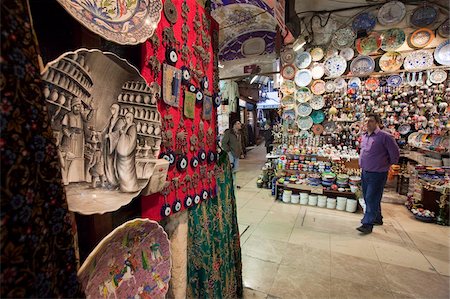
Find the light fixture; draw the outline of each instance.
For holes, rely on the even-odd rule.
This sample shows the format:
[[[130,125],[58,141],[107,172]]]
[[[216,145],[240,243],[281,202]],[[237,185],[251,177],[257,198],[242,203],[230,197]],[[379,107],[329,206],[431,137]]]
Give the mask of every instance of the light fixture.
[[[299,36],[295,41],[293,45],[293,50],[297,52],[298,51],[304,46],[307,42],[306,38],[302,36]]]
[[[255,82],[258,77],[258,75],[256,75],[251,79],[250,84],[253,84]]]

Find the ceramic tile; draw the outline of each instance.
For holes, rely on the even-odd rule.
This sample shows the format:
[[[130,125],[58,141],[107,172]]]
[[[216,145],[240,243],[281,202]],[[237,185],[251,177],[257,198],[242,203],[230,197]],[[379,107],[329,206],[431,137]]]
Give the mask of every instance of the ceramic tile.
[[[338,253],[356,257],[359,257],[373,260],[378,261],[378,257],[374,248],[371,242],[366,239],[358,234],[356,234],[356,229],[354,235],[345,235],[331,234],[330,239],[331,253]]]
[[[258,223],[264,218],[267,213],[267,211],[261,210],[257,210],[245,208],[241,208],[243,209],[238,209],[237,214],[238,222],[243,222],[249,224],[254,224]]]
[[[392,293],[387,289],[374,288],[369,284],[362,284],[341,279],[333,277],[331,279],[331,294],[330,298],[335,299],[359,299],[363,298],[390,299],[394,298]]]
[[[242,249],[243,253],[249,256],[263,260],[277,263],[281,262],[283,256],[282,254],[285,250],[288,244],[288,242],[276,241],[255,236],[251,236],[246,242]]]
[[[236,205],[239,207],[243,207],[253,198],[255,194],[254,192],[244,191],[239,190],[236,194]]]
[[[243,299],[263,299],[267,298],[267,294],[252,289],[246,288],[244,288],[243,293]]]
[[[302,224],[303,227],[313,229],[319,231],[327,232],[335,234],[341,234],[345,233],[350,234],[355,234],[355,229],[359,224],[359,217],[355,217],[352,214],[339,211],[329,211],[325,210],[321,211],[317,208],[314,209],[308,208],[304,220]]]
[[[284,212],[280,212],[268,211],[268,212],[264,218],[261,223],[287,225],[285,226],[293,227],[295,223],[298,216],[297,214]]]
[[[315,272],[320,273],[324,275],[331,275],[331,264],[330,251],[321,249],[314,248],[304,245],[288,244],[284,251],[283,257],[281,263],[283,265],[294,267],[302,271]]]
[[[260,223],[253,233],[256,236],[262,237],[268,239],[282,241],[286,242],[288,241],[291,234],[292,228],[293,227],[282,224],[267,224]]]
[[[257,225],[249,225],[249,226],[246,230],[240,237],[240,241],[241,247],[243,246],[256,229],[257,227]]]
[[[280,213],[281,212],[294,214],[298,214],[301,209],[301,206],[299,205],[287,203],[284,203],[280,201],[275,201],[273,206],[272,206],[270,210],[274,212]]]
[[[265,261],[245,255],[242,255],[243,273],[243,281],[244,287],[253,289],[260,292],[269,293],[275,278],[274,274],[278,271],[279,264]]]
[[[269,200],[260,196],[260,193],[257,193],[252,196],[252,199],[249,200],[245,207],[251,209],[258,210],[262,210],[269,211],[273,204],[274,204],[273,199]]]
[[[306,245],[310,247],[322,249],[326,250],[330,250],[330,235],[329,233],[313,231],[311,230],[307,230],[303,228],[295,228],[295,226],[289,239],[289,243],[301,245]]]
[[[450,252],[448,248],[446,250],[444,249],[436,251],[436,250],[430,251],[432,250],[423,250],[422,252],[426,258],[436,270],[439,274],[443,275],[450,276]]]

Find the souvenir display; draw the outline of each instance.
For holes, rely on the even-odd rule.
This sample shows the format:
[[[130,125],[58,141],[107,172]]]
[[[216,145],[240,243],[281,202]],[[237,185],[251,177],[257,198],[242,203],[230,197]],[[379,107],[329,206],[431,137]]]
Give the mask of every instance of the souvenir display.
[[[356,40],[356,48],[359,54],[364,55],[366,55],[377,52],[380,48],[382,42],[380,34],[376,32],[372,32],[366,37],[360,38]]]
[[[403,64],[403,57],[401,53],[397,52],[387,52],[380,58],[379,63],[379,65],[381,69],[381,70],[386,71],[386,72],[399,70]]]
[[[362,13],[356,16],[353,21],[352,23],[352,27],[355,32],[364,31],[369,32],[374,29],[375,26],[377,21],[376,17],[370,12],[365,12],[367,13]]]
[[[315,136],[316,135],[321,135],[323,133],[324,129],[322,125],[320,124],[315,124],[314,126],[313,124],[312,130]]]
[[[311,108],[315,110],[319,110],[323,108],[325,104],[325,101],[323,97],[319,95],[316,95],[311,99],[310,104]]]
[[[161,16],[162,4],[160,0],[150,0],[129,2],[131,3],[123,6],[120,1],[92,1],[70,0],[57,0],[70,15],[90,30],[108,40],[125,45],[129,44],[134,45],[142,43],[152,36],[160,20]]]
[[[356,38],[356,34],[355,31],[348,27],[337,30],[334,34],[332,40],[332,45],[336,48],[336,49],[333,49],[336,53],[328,53],[328,50],[327,53],[327,57],[331,57],[332,56],[337,55],[337,49],[342,49],[350,47],[352,47],[354,42]]]
[[[283,94],[291,94],[295,92],[296,88],[294,81],[288,80],[284,80],[281,85],[280,90],[281,90]],[[307,83],[305,86],[308,85]]]
[[[168,290],[168,284],[171,274],[171,254],[168,236],[157,222],[146,219],[137,219],[127,222],[116,228],[99,243],[85,261],[78,272],[78,276],[87,297],[104,297],[131,298],[137,294],[155,298],[164,298]]]
[[[392,1],[385,3],[378,11],[378,22],[383,25],[386,26],[390,26],[395,25],[401,22],[405,16],[406,14],[406,8],[404,4],[402,2],[398,1]]]
[[[281,104],[284,109],[293,109],[295,105],[295,100],[293,96],[291,95],[285,95],[281,100]]]
[[[385,51],[394,51],[401,47],[405,41],[406,40],[406,36],[403,30],[398,28],[392,28],[394,29],[389,29],[382,32],[381,35],[382,44],[381,45],[381,49]]]
[[[312,78],[314,79],[318,79],[322,78],[325,73],[325,71],[324,67],[322,63],[314,63],[311,69]]]
[[[345,48],[340,51],[339,55],[343,57],[348,61],[352,60],[354,56],[354,52],[353,48]]]
[[[184,96],[184,104],[183,102],[184,108],[184,116],[188,118],[193,119],[195,118],[195,106],[196,98],[195,94],[188,91],[185,91]]]
[[[298,69],[302,69],[306,68],[310,65],[312,60],[311,56],[309,52],[300,52],[302,53],[298,53],[295,60],[295,64]]]
[[[312,58],[312,61],[317,62],[323,59],[324,55],[324,52],[322,48],[318,47],[314,48],[313,48],[310,53]]]
[[[310,115],[313,109],[312,108],[309,103],[301,103],[297,105],[297,114],[300,116],[306,116]]]
[[[295,76],[295,80],[294,78],[295,84],[299,87],[304,87],[309,85],[312,80],[312,75],[310,70],[306,69],[300,69],[302,70],[298,70]]]
[[[295,60],[296,62],[296,52],[289,48],[286,48],[281,54],[281,59],[284,64],[290,64],[294,63]]]
[[[450,66],[450,40],[446,40],[437,46],[434,52],[434,58],[439,64],[443,65]],[[427,58],[428,60],[428,55]]]
[[[281,74],[284,79],[291,80],[295,77],[296,70],[294,66],[290,64],[283,66],[281,70]]]
[[[439,27],[437,31],[438,35],[444,38],[446,38],[450,37],[450,23],[449,19],[446,19]]]
[[[163,82],[162,86],[163,90],[163,101],[167,104],[174,107],[179,107],[179,102],[181,89],[181,85],[182,71],[172,66],[167,64],[163,64]]]
[[[314,94],[319,95],[324,93],[325,91],[325,82],[322,80],[317,80],[313,82],[311,86],[311,90]]]
[[[338,77],[345,73],[347,67],[347,63],[345,59],[341,56],[337,55],[339,56],[334,56],[327,59],[324,64],[326,73],[331,77]]]
[[[411,24],[417,27],[425,27],[434,23],[436,20],[438,16],[438,10],[432,6],[429,6],[425,4],[424,6],[417,7],[413,12],[411,15],[411,19],[410,20]]]
[[[412,34],[410,38],[410,44],[414,47],[419,48],[423,48],[430,44],[433,40],[435,36],[434,35],[433,31],[427,28],[421,28],[412,33]]]
[[[358,76],[366,76],[373,72],[375,68],[375,63],[373,59],[369,56],[358,56],[351,62],[350,69],[353,75]]]
[[[430,52],[423,50],[418,50],[420,51],[415,51],[408,54],[405,58],[403,65],[405,69],[406,70],[410,70],[425,69],[431,67],[433,64],[433,56]],[[436,48],[435,55],[436,55],[437,50]]]
[[[312,97],[312,95],[310,89],[307,87],[300,87],[295,93],[295,99],[300,103],[304,103],[309,101]]]

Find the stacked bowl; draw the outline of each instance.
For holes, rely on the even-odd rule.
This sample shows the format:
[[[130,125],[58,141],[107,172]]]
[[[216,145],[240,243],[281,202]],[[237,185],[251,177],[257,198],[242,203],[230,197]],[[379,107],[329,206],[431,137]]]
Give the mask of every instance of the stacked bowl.
[[[336,183],[339,188],[347,188],[348,186],[349,176],[345,174],[338,174],[337,177]]]
[[[334,183],[336,179],[336,174],[329,172],[328,173],[324,172],[323,174],[322,172],[322,185],[326,187],[331,187]]]
[[[354,193],[358,190],[361,183],[361,177],[359,176],[352,176],[350,177],[349,178],[349,182],[351,191]]]

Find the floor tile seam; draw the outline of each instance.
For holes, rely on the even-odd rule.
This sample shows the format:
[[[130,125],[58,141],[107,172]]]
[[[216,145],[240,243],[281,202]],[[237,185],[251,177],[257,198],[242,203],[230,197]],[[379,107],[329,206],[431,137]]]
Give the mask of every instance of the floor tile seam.
[[[374,250],[376,257],[377,255],[378,262],[380,266],[381,270],[383,274],[383,277],[386,282],[386,286],[394,299],[393,289],[392,291],[392,289],[389,281],[387,277],[385,269],[376,249],[374,245],[372,240],[370,240],[370,244],[371,243]]]

